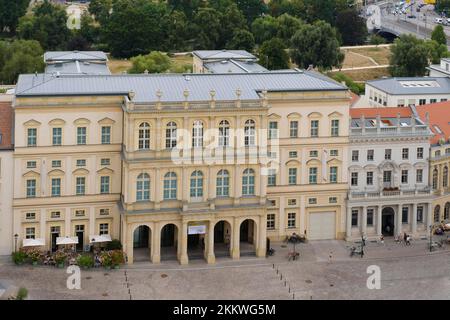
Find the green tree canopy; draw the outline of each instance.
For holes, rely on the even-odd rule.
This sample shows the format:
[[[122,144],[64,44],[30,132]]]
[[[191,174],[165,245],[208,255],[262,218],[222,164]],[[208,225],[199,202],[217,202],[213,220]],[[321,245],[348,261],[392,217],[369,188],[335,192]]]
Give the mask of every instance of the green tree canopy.
[[[291,45],[291,39],[295,33],[299,30],[303,23],[300,19],[292,16],[286,13],[278,17],[277,18],[278,26],[277,37],[283,40],[286,44],[286,46],[290,47]]]
[[[275,18],[271,16],[266,16],[255,19],[250,27],[255,38],[256,43],[260,44],[277,36],[279,25],[279,21]]]
[[[101,23],[103,23],[109,18],[110,12],[112,8],[113,2],[113,0],[91,0],[89,4],[89,5],[88,9],[90,14],[94,15],[95,19]]]
[[[311,65],[327,70],[341,65],[341,64],[345,56],[341,53],[336,30],[329,24],[323,21],[318,21],[313,24],[303,24],[291,39],[292,46],[291,53],[292,60],[301,68],[307,68]]]
[[[200,8],[194,17],[194,20],[196,32],[196,38],[195,49],[216,49],[219,43],[221,32],[221,14],[213,8]]]
[[[285,69],[289,68],[289,56],[285,49],[285,43],[281,39],[277,38],[273,38],[273,39],[265,41],[261,46],[259,50],[259,63],[265,67],[270,70]]]
[[[15,33],[17,26],[18,26],[19,18],[25,15],[27,7],[28,7],[30,0],[0,0],[0,33],[2,32]]]
[[[447,38],[442,25],[437,25],[434,29],[430,38],[440,44],[446,45],[447,43]]]
[[[42,58],[43,50],[39,42],[32,40],[18,40],[8,43],[0,40],[0,82],[8,84],[16,83],[19,74],[26,73],[42,72],[44,69],[44,63]]]
[[[132,66],[129,72],[134,74],[139,73],[144,73],[146,70],[150,73],[161,73],[165,72],[169,70],[171,66],[171,61],[169,57],[165,54],[157,51],[154,51],[149,54],[145,55],[140,55],[131,58]]]
[[[229,42],[226,47],[231,50],[245,50],[251,52],[253,49],[255,45],[255,41],[252,33],[246,30],[236,30],[236,31],[233,35],[233,37]]]
[[[336,22],[336,27],[340,33],[342,38],[343,44],[351,46],[356,45],[364,44],[367,39],[368,32],[365,19],[359,16],[358,12],[354,9],[346,9],[337,13]]]
[[[258,17],[262,16],[263,14],[267,12],[267,7],[266,3],[262,0],[236,0],[236,3],[238,7],[242,12],[246,18],[249,25]]]
[[[428,64],[429,49],[423,40],[418,39],[412,35],[402,35],[396,39],[391,47],[390,72],[392,76],[403,77],[407,77],[424,76],[426,72],[426,68]]]
[[[449,57],[449,53],[446,44],[441,44],[434,40],[428,40],[424,42],[428,50],[428,58],[431,64],[440,64],[440,62],[441,58],[445,58]]]
[[[222,48],[234,37],[237,30],[247,30],[247,25],[245,16],[242,13],[238,8],[236,4],[232,3],[225,9],[220,17],[221,23],[220,21],[221,27],[221,32],[218,44],[218,48]]]

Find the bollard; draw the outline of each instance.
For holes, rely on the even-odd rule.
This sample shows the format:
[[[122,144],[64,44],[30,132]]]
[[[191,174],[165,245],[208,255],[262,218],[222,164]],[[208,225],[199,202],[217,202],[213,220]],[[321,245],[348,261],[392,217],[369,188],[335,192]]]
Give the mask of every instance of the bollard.
[[[284,282],[284,286],[286,287],[286,279]]]

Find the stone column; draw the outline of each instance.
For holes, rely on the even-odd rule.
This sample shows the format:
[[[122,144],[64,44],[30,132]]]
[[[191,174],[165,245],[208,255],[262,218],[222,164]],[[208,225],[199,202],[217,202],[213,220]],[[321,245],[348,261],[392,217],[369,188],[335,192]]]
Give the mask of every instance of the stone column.
[[[266,244],[267,246],[266,237],[267,229],[266,216],[264,215],[262,216],[261,216],[259,220],[257,232],[258,236],[258,244],[257,251],[256,253],[257,257],[265,257],[266,255]]]
[[[241,182],[241,170],[242,170],[240,165],[236,165],[235,167],[234,178],[234,203],[235,205],[239,205],[240,201],[241,193],[242,192],[241,187],[240,180]]]
[[[269,176],[262,174],[263,170],[266,172],[267,172],[267,166],[263,165],[260,168],[259,178],[260,190],[260,195],[259,193],[260,200],[260,204],[264,205],[266,202],[267,184],[267,177]]]
[[[382,206],[380,205],[378,205],[377,210],[377,235],[381,237],[382,233]]]
[[[238,218],[234,218],[234,221],[232,231],[231,251],[231,255],[232,259],[239,259],[240,257],[240,221]]]
[[[208,230],[207,249],[206,260],[208,264],[214,264],[215,262],[214,243],[214,231],[215,221],[211,220],[208,225]]]
[[[351,236],[352,224],[352,206],[351,208],[350,204],[347,204],[347,208],[346,223],[346,240],[348,241],[350,240],[352,235]]]
[[[398,206],[397,215],[396,214],[395,225],[395,233],[397,236],[402,234],[402,211],[403,205],[401,202]]]
[[[160,170],[161,169],[157,168],[155,174],[155,180],[156,182],[158,187],[155,190],[155,200],[154,198],[155,205],[155,209],[158,210],[160,209],[160,204],[162,197],[163,183],[163,179],[161,179],[161,175]]]
[[[431,201],[430,203],[427,203],[427,220],[426,229],[429,230],[429,228],[433,223],[432,217],[433,215],[433,209]]]
[[[411,233],[414,235],[416,233],[417,229],[417,203],[413,203],[412,207],[412,211],[411,220],[412,218],[411,225]]]
[[[182,198],[183,210],[187,210],[189,201],[189,180],[187,167],[183,167],[182,170],[182,194]]]
[[[178,245],[180,245],[179,263],[183,265],[188,264],[189,258],[188,260],[187,250],[188,230],[188,223],[183,221],[182,224]]]
[[[127,262],[127,264],[133,264],[134,258],[133,252],[134,254],[133,245],[133,226],[129,224],[127,225],[126,226],[127,233],[126,238],[126,242],[125,246],[126,250],[125,253],[128,259]]]
[[[160,263],[161,240],[161,227],[159,222],[156,222],[153,227],[151,231],[151,235],[152,237],[150,254],[152,263],[156,264]]]
[[[75,234],[75,232],[71,230],[71,212],[69,208],[65,208],[64,212],[65,224],[65,228],[64,233],[66,234],[61,234],[61,238],[63,236],[67,236],[71,237],[73,233],[74,236]]]
[[[367,206],[363,206],[362,208],[362,212],[361,235],[366,235],[367,227]]]

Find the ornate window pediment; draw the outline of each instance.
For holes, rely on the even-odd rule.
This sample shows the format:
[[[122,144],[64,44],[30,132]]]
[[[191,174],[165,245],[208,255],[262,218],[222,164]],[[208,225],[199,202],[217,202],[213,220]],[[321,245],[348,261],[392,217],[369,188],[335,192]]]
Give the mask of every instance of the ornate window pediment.
[[[31,170],[29,171],[24,174],[23,173],[23,177],[27,178],[32,177],[38,177],[41,175],[38,172]]]
[[[290,160],[288,161],[287,161],[285,165],[288,166],[297,166],[301,164],[298,160]]]
[[[111,169],[105,167],[97,171],[98,174],[112,174],[114,171]]]
[[[57,126],[63,125],[67,122],[66,121],[62,119],[58,118],[57,119],[53,119],[47,123],[50,125],[53,126],[59,125]]]
[[[86,125],[90,124],[91,121],[89,119],[83,118],[78,118],[80,119],[76,119],[73,123],[76,125]]]
[[[48,172],[49,177],[50,176],[61,176],[65,175],[64,171],[63,171],[59,169],[55,169]]]
[[[40,122],[33,119],[27,121],[22,125],[31,127],[40,126],[41,124]]]
[[[321,165],[321,161],[320,161],[317,159],[311,159],[305,163],[308,165]]]
[[[296,119],[301,118],[301,115],[300,114],[296,112],[293,112],[287,115],[288,120],[289,119]]]
[[[273,113],[269,115],[268,118],[269,119],[281,119],[281,116],[275,113]]]
[[[89,173],[90,172],[86,169],[82,168],[79,168],[73,171],[74,176],[75,175],[88,175]]]
[[[321,113],[317,112],[312,112],[308,114],[308,117],[311,118],[322,118],[323,116]]]
[[[335,111],[333,112],[329,114],[328,113],[328,117],[332,118],[336,118],[343,117],[343,114],[339,112]]]
[[[114,124],[115,122],[113,119],[106,117],[98,121],[99,124],[104,125],[104,124],[107,125],[109,124],[110,125]]]

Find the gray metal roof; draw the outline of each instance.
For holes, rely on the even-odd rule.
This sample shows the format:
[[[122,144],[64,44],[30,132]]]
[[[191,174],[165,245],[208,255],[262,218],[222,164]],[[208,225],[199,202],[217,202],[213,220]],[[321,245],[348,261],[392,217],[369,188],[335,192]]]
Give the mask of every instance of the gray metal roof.
[[[83,61],[107,61],[107,57],[105,53],[101,51],[49,51],[44,54],[44,62],[59,61],[76,61],[74,60]]]
[[[208,69],[209,72],[216,73],[242,73],[249,72],[247,73],[256,72],[267,72],[268,70],[262,66],[252,61],[237,61],[233,59],[228,60],[219,61],[204,63],[204,67]]]
[[[387,78],[368,81],[366,83],[377,89],[392,95],[425,94],[450,94],[450,79],[446,77],[401,77]]]
[[[61,62],[57,63],[47,64],[45,71],[45,73],[55,74],[59,72],[61,74],[83,74],[100,75],[111,74],[110,70],[105,63],[88,62],[84,61],[85,62],[79,61],[69,61],[65,62]]]
[[[265,90],[270,91],[308,91],[331,90],[348,90],[345,86],[333,80],[309,71],[302,72],[294,70],[290,72],[275,73],[277,72],[263,73],[199,74],[175,74],[105,75],[101,76],[93,75],[63,75],[57,76],[49,74],[35,74],[20,75],[18,81],[16,89],[16,96],[20,97],[29,96],[93,95],[126,95],[132,90],[135,94],[135,103],[148,103],[158,101],[156,93],[159,89],[162,93],[161,102],[181,102],[185,100],[183,93],[186,88],[189,92],[188,101],[210,101],[210,90],[214,89],[216,93],[215,97],[217,100],[228,101],[236,99],[236,90],[241,89],[241,100],[256,100],[260,98],[258,92]]]
[[[193,54],[197,56],[201,59],[206,60],[210,59],[214,60],[219,59],[257,59],[254,55],[244,50],[196,50],[198,51],[193,51]]]
[[[427,67],[428,70],[434,70],[440,72],[444,74],[450,75],[450,71],[444,70],[446,69],[441,68],[441,65],[437,64],[433,65],[429,65],[431,66]],[[443,58],[442,60],[444,60]]]

